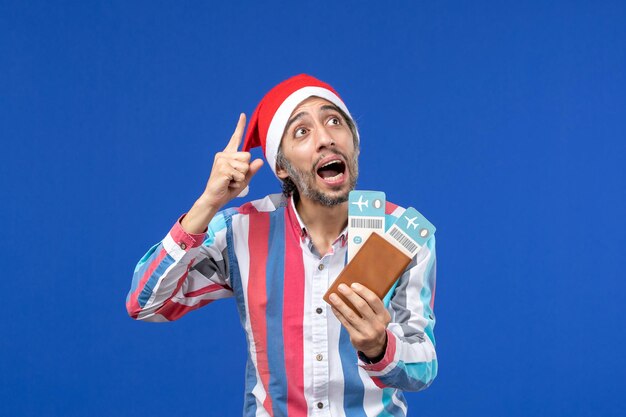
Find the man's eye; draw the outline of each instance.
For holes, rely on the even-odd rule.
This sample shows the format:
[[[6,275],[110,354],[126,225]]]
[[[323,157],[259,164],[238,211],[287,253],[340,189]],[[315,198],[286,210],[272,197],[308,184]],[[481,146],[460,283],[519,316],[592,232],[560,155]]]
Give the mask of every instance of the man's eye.
[[[298,138],[303,136],[306,134],[307,130],[304,128],[299,128],[294,131],[294,137]]]
[[[339,125],[341,124],[341,120],[337,117],[331,117],[333,118],[329,119],[329,123],[332,125]]]

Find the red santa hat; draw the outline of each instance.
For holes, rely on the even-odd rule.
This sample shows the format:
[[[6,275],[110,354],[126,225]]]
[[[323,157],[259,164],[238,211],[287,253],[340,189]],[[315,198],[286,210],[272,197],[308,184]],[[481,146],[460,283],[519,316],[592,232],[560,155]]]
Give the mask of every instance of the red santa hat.
[[[352,118],[346,106],[337,93],[331,86],[311,76],[304,74],[300,74],[284,81],[272,88],[261,100],[251,117],[245,137],[242,150],[247,151],[260,145],[272,171],[276,174],[276,157],[286,125],[293,111],[301,102],[310,97],[314,96],[322,98],[334,104],[342,110],[348,117]]]

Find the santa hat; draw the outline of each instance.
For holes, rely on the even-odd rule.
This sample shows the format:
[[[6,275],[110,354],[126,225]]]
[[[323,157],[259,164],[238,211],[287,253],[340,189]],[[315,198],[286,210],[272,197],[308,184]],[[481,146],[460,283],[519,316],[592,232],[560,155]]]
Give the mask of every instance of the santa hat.
[[[247,151],[260,145],[272,171],[276,174],[276,158],[286,125],[294,109],[303,101],[312,96],[320,97],[332,103],[341,109],[351,120],[352,118],[346,106],[337,93],[331,86],[311,76],[304,74],[300,74],[284,81],[272,88],[261,100],[251,117],[246,134],[242,150]]]

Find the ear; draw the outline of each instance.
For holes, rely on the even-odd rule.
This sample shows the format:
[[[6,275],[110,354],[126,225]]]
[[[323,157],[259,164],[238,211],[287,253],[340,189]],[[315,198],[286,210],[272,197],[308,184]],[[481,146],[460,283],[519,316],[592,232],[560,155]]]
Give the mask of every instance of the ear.
[[[286,179],[289,176],[287,171],[282,166],[276,165],[276,175],[282,180]]]

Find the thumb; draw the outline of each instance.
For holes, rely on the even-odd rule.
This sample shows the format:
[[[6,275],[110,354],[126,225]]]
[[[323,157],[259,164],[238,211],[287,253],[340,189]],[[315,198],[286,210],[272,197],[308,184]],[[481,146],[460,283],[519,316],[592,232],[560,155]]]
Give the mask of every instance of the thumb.
[[[264,162],[262,159],[257,159],[250,163],[250,167],[247,173],[246,174],[246,183],[248,183],[253,176],[257,173],[262,166],[263,166]]]

